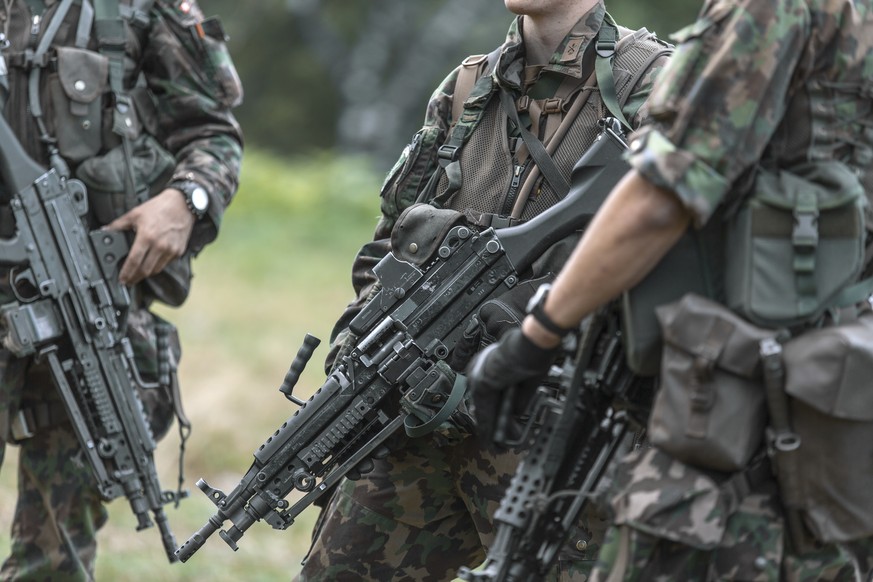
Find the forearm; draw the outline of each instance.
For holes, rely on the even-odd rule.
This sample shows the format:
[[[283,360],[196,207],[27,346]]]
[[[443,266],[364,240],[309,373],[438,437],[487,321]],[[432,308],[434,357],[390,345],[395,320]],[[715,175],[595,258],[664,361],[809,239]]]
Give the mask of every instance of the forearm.
[[[690,220],[688,212],[671,192],[655,186],[635,171],[630,171],[615,188],[593,220],[579,244],[554,282],[544,307],[546,314],[561,327],[569,328],[577,326],[584,317],[642,280],[678,240],[687,228]],[[537,344],[547,348],[558,344],[559,339],[540,326],[533,318],[527,317],[524,323],[525,334]]]

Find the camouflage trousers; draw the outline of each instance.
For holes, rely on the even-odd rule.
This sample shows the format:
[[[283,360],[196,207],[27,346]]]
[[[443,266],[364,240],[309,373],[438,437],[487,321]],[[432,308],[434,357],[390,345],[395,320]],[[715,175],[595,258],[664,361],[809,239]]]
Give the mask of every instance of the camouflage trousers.
[[[10,440],[8,416],[23,407],[37,405],[51,418],[34,431],[34,436],[19,441],[18,497],[11,527],[11,552],[0,568],[0,578],[3,582],[24,581],[76,582],[93,580],[96,554],[96,533],[107,522],[107,512],[84,458],[72,425],[68,421],[47,366],[15,357],[6,350],[0,350],[0,464],[5,450],[5,440]],[[154,317],[144,309],[130,313],[131,339],[140,373],[150,382],[156,377],[154,350]],[[155,436],[162,437],[173,422],[173,408],[166,395],[153,390],[141,395],[149,415],[150,425]],[[170,342],[178,357],[178,341],[175,337]]]
[[[429,582],[453,580],[461,566],[475,566],[482,563],[495,534],[492,518],[521,458],[517,453],[497,450],[471,436],[454,445],[435,446],[430,438],[408,439],[404,437],[392,446],[392,452],[387,458],[375,461],[375,469],[357,481],[343,480],[323,512],[315,529],[313,544],[298,580],[305,582],[321,581],[402,580]],[[589,531],[580,530],[560,557],[551,580],[585,581],[593,563],[607,522],[604,514],[597,524],[588,523]]]
[[[630,455],[618,469],[618,492],[613,501],[614,524],[609,530],[591,576],[592,582],[626,582],[639,581],[700,582],[728,580],[772,582],[865,581],[871,579],[870,561],[873,540],[862,540],[845,546],[825,545],[816,551],[796,556],[786,549],[777,485],[772,477],[741,491],[683,464],[654,448]]]

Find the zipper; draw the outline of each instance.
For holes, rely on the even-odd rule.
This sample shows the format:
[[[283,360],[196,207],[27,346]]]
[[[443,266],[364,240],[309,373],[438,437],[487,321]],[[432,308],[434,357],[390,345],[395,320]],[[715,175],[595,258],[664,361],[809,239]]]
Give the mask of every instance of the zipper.
[[[30,47],[34,49],[37,47],[39,33],[40,31],[40,26],[42,19],[42,14],[33,14],[30,32],[31,35],[30,40]]]
[[[514,165],[512,179],[508,191],[504,198],[504,202],[499,215],[505,216],[509,216],[515,203],[521,183],[521,179],[527,167],[528,162],[525,162],[525,164],[521,165],[517,163]]]

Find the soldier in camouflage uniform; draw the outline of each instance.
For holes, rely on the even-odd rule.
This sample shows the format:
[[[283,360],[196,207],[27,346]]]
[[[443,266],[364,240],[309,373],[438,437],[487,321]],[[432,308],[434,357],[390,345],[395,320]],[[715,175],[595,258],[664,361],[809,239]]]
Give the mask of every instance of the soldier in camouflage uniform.
[[[0,109],[30,155],[42,165],[83,181],[88,188],[90,224],[131,232],[133,241],[119,275],[121,282],[131,286],[133,303],[129,319],[129,333],[138,366],[147,383],[158,380],[158,365],[170,365],[170,384],[141,393],[155,438],[164,436],[172,423],[178,390],[175,371],[180,353],[175,328],[148,311],[153,300],[179,306],[189,293],[191,258],[216,237],[220,221],[237,188],[242,151],[242,133],[230,110],[241,102],[242,92],[218,19],[206,19],[195,0],[1,0],[0,5]],[[106,522],[107,514],[46,366],[1,350],[0,355],[0,462],[7,442],[19,446],[19,496],[11,529],[11,553],[0,570],[2,580],[93,580],[97,532]],[[0,236],[10,237],[15,229],[7,204],[0,206]],[[156,334],[159,330],[169,336],[169,347],[158,353]],[[2,303],[12,299],[7,283],[3,283]],[[34,436],[17,440],[13,435],[28,432]]]
[[[873,132],[873,3],[869,0],[707,0],[696,23],[676,33],[677,53],[662,73],[649,101],[651,122],[632,136],[629,159],[633,169],[610,195],[551,289],[538,315],[565,329],[642,279],[690,227],[704,229],[718,222],[718,212],[738,202],[750,189],[750,176],[760,168],[790,168],[794,163],[839,160],[855,172],[870,199],[873,194]],[[620,464],[611,526],[591,580],[871,580],[870,539],[862,536],[852,543],[821,543],[816,549],[800,552],[789,542],[779,488],[770,471],[742,481],[749,487],[732,487],[740,480],[681,462],[657,447],[633,452]],[[472,361],[468,377],[474,394],[493,392],[542,373],[560,339],[530,314],[518,331]],[[871,238],[868,223],[866,272],[870,275]]]
[[[598,121],[611,113],[599,89],[602,79],[594,77],[595,47],[598,37],[611,50],[609,33],[622,38],[612,63],[614,89],[623,115],[635,127],[647,115],[644,104],[656,73],[667,59],[668,48],[647,32],[616,27],[599,0],[506,0],[509,10],[519,15],[512,24],[504,44],[488,57],[469,58],[446,78],[428,104],[425,122],[388,176],[382,190],[382,215],[373,240],[362,248],[353,267],[353,283],[358,296],[335,327],[328,367],[338,351],[352,344],[347,325],[375,290],[373,267],[390,249],[392,228],[403,210],[419,201],[464,212],[471,223],[482,227],[508,225],[533,217],[560,200],[555,185],[541,176],[547,173],[535,163],[501,103],[501,91],[506,91],[524,124],[540,138],[564,180],[569,180],[570,170],[600,132]],[[342,481],[323,513],[299,580],[451,580],[461,566],[480,563],[495,534],[491,519],[520,459],[515,452],[498,449],[473,435],[469,416],[462,411],[452,416],[455,422],[430,437],[411,439],[402,434],[389,443],[390,456],[374,460],[375,468],[358,479]],[[597,551],[593,532],[580,530],[562,555],[556,578],[582,580]],[[515,297],[506,298],[483,325],[486,340],[519,323],[522,307],[536,285],[521,284]],[[552,253],[550,265],[539,265],[530,278],[545,277],[565,258],[575,239]],[[481,66],[487,70],[471,88],[460,89],[465,68]],[[456,369],[462,369],[464,361],[455,361]]]

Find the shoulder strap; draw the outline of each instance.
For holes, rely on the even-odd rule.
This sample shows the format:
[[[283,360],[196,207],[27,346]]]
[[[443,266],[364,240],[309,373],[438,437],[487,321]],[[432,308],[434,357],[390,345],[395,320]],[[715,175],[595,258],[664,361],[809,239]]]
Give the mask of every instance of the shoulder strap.
[[[458,120],[463,110],[464,103],[469,96],[477,80],[485,74],[489,73],[493,70],[502,47],[499,47],[487,55],[472,55],[467,57],[461,64],[452,99],[452,107],[451,122],[453,123]]]
[[[135,199],[137,188],[134,182],[131,141],[137,133],[132,100],[123,87],[125,50],[127,41],[125,27],[120,13],[119,0],[95,0],[94,8],[95,14],[95,34],[98,44],[98,50],[109,59],[109,83],[114,102],[112,131],[121,138],[126,167],[125,184],[126,193],[131,200]]]
[[[608,13],[597,39],[595,48],[597,56],[595,66],[596,79],[604,105],[613,117],[619,120],[628,132],[633,128],[624,114],[623,107],[629,97],[631,89],[658,58],[672,53],[672,47],[655,41],[643,42],[654,36],[644,28],[620,38],[619,29]],[[621,91],[616,89],[614,70],[617,63],[624,69],[629,70],[633,73],[631,77],[622,87]],[[635,62],[640,55],[632,55],[633,49],[638,46],[646,55],[641,63]]]
[[[40,82],[42,66],[35,66],[30,72],[28,80],[28,101],[32,115],[40,133],[40,140],[46,145],[49,155],[49,164],[63,177],[68,177],[70,172],[68,166],[59,153],[56,141],[49,133],[43,118],[43,113],[39,97]],[[33,62],[40,62],[41,58],[48,52],[54,39],[72,4],[72,0],[62,0],[42,36],[32,57]]]

